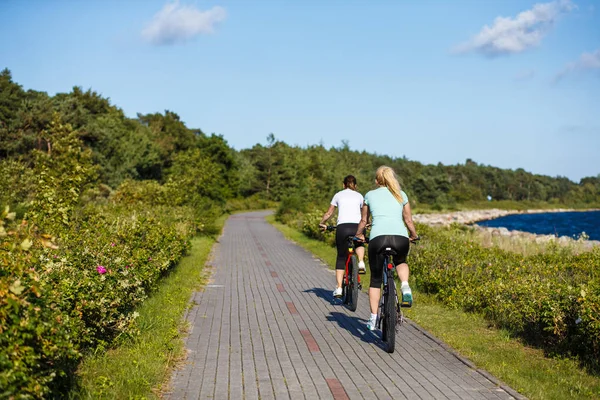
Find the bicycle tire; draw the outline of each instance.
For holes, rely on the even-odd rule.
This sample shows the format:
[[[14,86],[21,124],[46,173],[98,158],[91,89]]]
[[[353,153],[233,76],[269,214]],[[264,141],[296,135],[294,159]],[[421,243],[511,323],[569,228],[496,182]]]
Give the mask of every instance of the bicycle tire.
[[[393,279],[393,277],[388,277],[388,287],[385,295],[386,297],[384,301],[384,333],[381,335],[385,335],[387,346],[386,351],[389,353],[393,353],[395,349],[395,339],[397,319],[397,308],[395,286]]]
[[[348,303],[348,307],[352,312],[356,311],[358,302],[358,264],[356,256],[353,255],[351,258],[350,284],[349,285],[348,290],[350,294]]]

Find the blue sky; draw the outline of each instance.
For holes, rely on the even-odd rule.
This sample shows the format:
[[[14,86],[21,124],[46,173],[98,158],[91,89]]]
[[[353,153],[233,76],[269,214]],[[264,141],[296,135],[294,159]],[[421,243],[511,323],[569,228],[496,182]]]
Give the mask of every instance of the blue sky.
[[[172,109],[191,127],[222,135],[236,150],[263,143],[270,132],[288,144],[337,146],[348,140],[351,149],[407,158],[425,163],[462,164],[468,157],[482,164],[578,179],[600,173],[600,0],[527,1],[523,0],[449,1],[233,0],[192,1],[118,0],[1,0],[0,9],[0,68],[9,68],[17,82],[28,88],[54,93],[70,91],[74,85],[92,89],[109,98],[129,116]]]

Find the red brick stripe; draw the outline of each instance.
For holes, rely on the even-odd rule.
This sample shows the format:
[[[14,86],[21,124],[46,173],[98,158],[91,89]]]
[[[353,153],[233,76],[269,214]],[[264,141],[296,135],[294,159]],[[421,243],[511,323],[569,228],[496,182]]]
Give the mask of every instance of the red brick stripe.
[[[333,396],[334,400],[349,400],[349,398],[342,385],[338,379],[332,378],[327,378],[326,381],[328,385]]]
[[[277,284],[276,287],[277,285],[277,290],[280,292],[285,292],[285,290],[282,284]]]
[[[301,333],[306,343],[309,350],[309,351],[314,352],[319,352],[320,350],[318,345],[309,330],[300,330]]]
[[[293,302],[286,302],[287,307],[291,314],[298,314],[298,312]]]
[[[273,278],[277,278],[278,276],[277,272],[273,271],[270,271],[270,273]]]

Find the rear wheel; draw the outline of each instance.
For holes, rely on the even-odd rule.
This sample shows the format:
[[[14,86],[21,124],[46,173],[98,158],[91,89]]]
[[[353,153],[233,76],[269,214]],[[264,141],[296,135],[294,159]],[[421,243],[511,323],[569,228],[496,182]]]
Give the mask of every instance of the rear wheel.
[[[395,285],[392,277],[388,277],[388,287],[385,294],[384,305],[384,323],[382,335],[387,344],[387,349],[385,350],[389,353],[393,353],[395,349],[395,332],[397,321],[397,309]]]
[[[347,289],[349,293],[349,301],[347,302],[348,306],[351,311],[356,311],[357,307],[358,299],[358,265],[356,256],[351,256],[351,271],[349,271],[350,275],[350,281],[349,285]]]

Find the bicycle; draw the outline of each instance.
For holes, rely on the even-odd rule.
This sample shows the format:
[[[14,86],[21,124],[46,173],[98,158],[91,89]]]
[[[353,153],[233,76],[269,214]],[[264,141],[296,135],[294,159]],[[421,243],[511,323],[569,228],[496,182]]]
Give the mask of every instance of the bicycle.
[[[389,247],[385,247],[381,252],[384,256],[383,271],[383,293],[381,297],[378,311],[377,326],[382,332],[382,341],[388,344],[386,350],[389,353],[393,353],[395,349],[395,338],[396,332],[400,325],[405,321],[402,309],[404,307],[411,307],[412,304],[398,300],[396,284],[394,277],[395,265],[393,261],[393,256],[397,253]],[[418,237],[410,242],[414,243],[421,239]]]
[[[356,311],[358,302],[358,295],[362,287],[359,274],[358,261],[355,251],[356,248],[355,243],[359,241],[352,235],[346,237],[348,251],[345,266],[345,271],[342,283],[342,292],[343,304],[346,304],[351,311]],[[327,231],[334,231],[337,226],[327,225]]]

